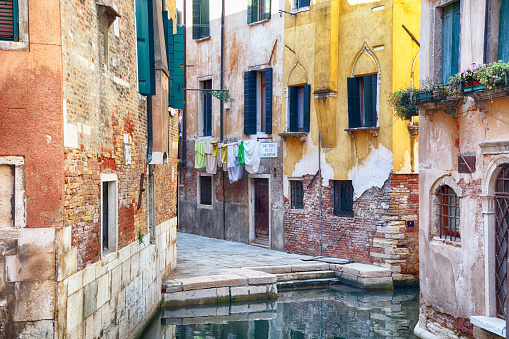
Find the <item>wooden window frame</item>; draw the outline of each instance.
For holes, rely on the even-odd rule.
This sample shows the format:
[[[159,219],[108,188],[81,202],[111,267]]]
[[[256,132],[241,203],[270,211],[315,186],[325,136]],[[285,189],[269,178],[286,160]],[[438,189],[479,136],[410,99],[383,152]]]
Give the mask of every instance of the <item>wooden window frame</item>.
[[[354,191],[353,184],[351,180],[333,180],[333,192],[332,196],[333,200],[333,215],[339,217],[345,217],[354,218],[353,204],[354,196]]]

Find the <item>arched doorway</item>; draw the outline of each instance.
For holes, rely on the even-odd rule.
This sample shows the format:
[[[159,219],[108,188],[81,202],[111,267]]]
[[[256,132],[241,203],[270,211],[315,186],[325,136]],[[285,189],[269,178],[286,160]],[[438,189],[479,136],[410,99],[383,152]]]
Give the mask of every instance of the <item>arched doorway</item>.
[[[509,247],[508,248],[509,233],[509,165],[505,165],[501,170],[498,175],[495,187],[495,243],[496,287],[496,305],[497,317],[505,319],[507,313],[506,309],[507,289],[507,263]]]

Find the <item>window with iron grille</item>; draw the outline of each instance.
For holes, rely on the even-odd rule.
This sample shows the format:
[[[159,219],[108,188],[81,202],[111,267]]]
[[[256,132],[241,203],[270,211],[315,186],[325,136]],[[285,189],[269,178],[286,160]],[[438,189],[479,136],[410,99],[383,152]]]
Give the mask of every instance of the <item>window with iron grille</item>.
[[[199,204],[204,205],[212,205],[212,176],[202,175],[200,176],[199,177]]]
[[[291,192],[291,209],[303,209],[303,185],[302,181],[298,180],[290,180]]]
[[[437,194],[438,200],[438,230],[440,238],[448,240],[457,241],[460,239],[460,217],[459,198],[451,187],[444,185],[439,190]]]
[[[333,196],[334,204],[333,213],[335,216],[346,217],[354,217],[353,208],[353,195],[354,191],[353,186],[351,180],[335,180],[333,186]]]
[[[495,265],[496,277],[495,281],[496,293],[496,303],[497,317],[505,319],[507,315],[507,311],[505,307],[507,303],[507,268],[509,231],[509,166],[505,166],[500,172],[495,187]]]

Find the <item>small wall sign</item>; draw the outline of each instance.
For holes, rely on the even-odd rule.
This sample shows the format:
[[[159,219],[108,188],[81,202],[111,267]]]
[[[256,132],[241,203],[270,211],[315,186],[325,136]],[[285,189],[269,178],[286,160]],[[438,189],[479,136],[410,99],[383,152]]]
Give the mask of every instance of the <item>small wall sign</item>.
[[[278,150],[277,143],[271,143],[263,142],[262,144],[261,142],[261,147],[260,154],[261,158],[277,158],[278,156]]]

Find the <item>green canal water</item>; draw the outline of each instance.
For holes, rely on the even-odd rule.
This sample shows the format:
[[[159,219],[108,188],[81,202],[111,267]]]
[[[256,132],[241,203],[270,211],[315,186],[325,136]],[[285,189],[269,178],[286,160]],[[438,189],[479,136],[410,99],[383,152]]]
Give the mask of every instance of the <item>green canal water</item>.
[[[141,338],[169,339],[206,338],[246,339],[283,338],[299,339],[304,338],[414,338],[413,330],[418,320],[419,294],[418,289],[397,289],[393,291],[385,291],[367,292],[346,286],[340,285],[332,288],[288,291],[279,292],[277,299],[268,301],[237,302],[200,306],[163,309],[144,333]]]

